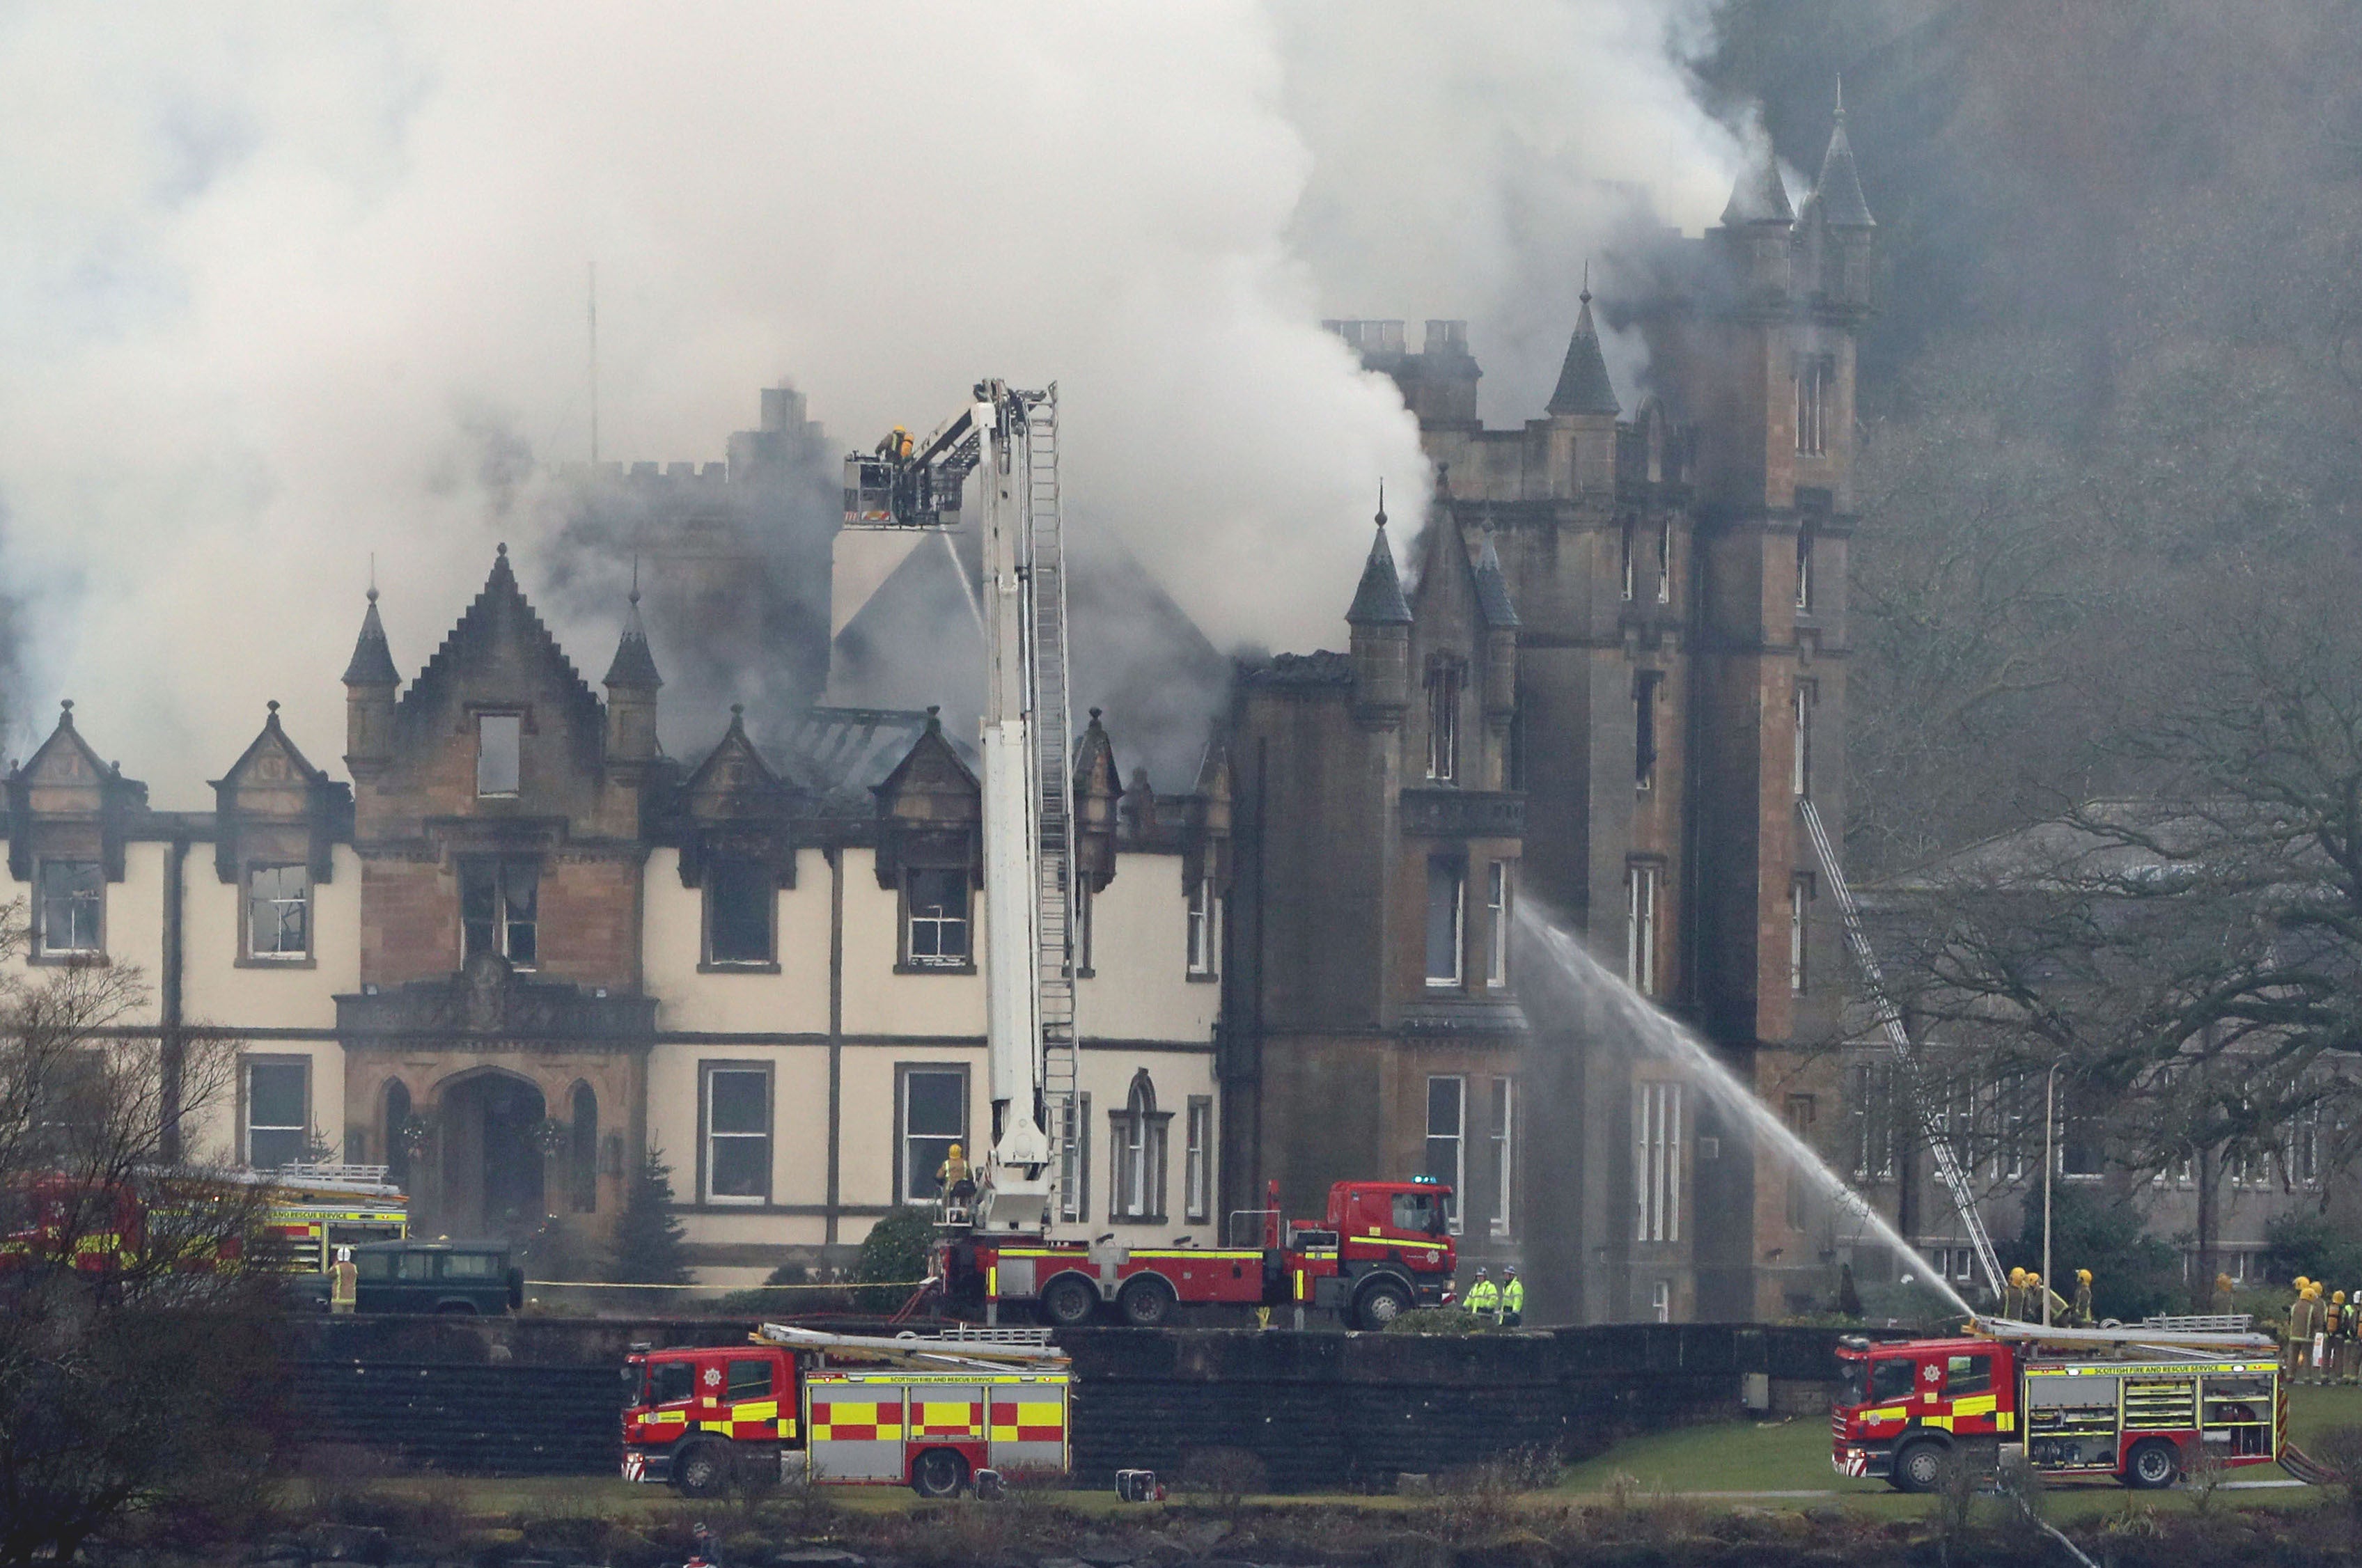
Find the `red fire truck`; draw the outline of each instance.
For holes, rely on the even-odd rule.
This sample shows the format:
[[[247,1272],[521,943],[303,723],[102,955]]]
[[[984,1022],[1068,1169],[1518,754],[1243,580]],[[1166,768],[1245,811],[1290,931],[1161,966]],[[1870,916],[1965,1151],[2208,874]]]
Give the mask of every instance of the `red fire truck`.
[[[2033,1469],[2053,1475],[2112,1477],[2135,1489],[2167,1486],[2203,1452],[2233,1466],[2269,1464],[2284,1458],[2287,1398],[2272,1340],[2251,1331],[2244,1316],[2158,1319],[2129,1328],[2071,1329],[1978,1317],[1963,1337],[1879,1343],[1853,1337],[1838,1347],[1846,1388],[1832,1408],[1833,1465],[1841,1474],[1886,1478],[1898,1491],[1925,1492],[1937,1485],[1949,1455],[1959,1454],[1981,1470],[1994,1466],[2003,1449],[2015,1450]]]
[[[60,1175],[41,1176],[0,1193],[0,1271],[41,1263],[62,1263],[86,1273],[127,1266],[153,1245],[178,1248],[177,1269],[208,1270],[239,1256],[279,1273],[325,1272],[337,1245],[403,1238],[407,1232],[407,1199],[381,1166],[303,1165],[266,1173],[143,1172],[127,1181],[104,1184]],[[251,1237],[222,1234],[222,1206],[244,1206],[259,1187],[261,1205]]]
[[[689,1496],[713,1496],[735,1479],[766,1482],[800,1464],[816,1484],[909,1485],[924,1497],[950,1497],[986,1476],[1022,1471],[1065,1473],[1069,1467],[1069,1363],[1040,1330],[957,1330],[937,1337],[844,1335],[767,1323],[743,1345],[635,1352],[625,1363],[622,1475],[628,1482],[669,1483]]]
[[[1248,1217],[1260,1220],[1260,1246],[1138,1248],[1104,1237],[1095,1242],[1053,1240],[1038,1234],[1004,1237],[954,1227],[939,1245],[935,1269],[952,1309],[997,1320],[1004,1304],[1029,1309],[1054,1326],[1078,1326],[1107,1309],[1134,1327],[1164,1324],[1180,1305],[1293,1306],[1336,1312],[1353,1327],[1382,1329],[1404,1309],[1451,1300],[1456,1264],[1449,1187],[1422,1176],[1409,1182],[1345,1181],[1332,1187],[1324,1220],[1283,1220],[1273,1182],[1267,1208]]]

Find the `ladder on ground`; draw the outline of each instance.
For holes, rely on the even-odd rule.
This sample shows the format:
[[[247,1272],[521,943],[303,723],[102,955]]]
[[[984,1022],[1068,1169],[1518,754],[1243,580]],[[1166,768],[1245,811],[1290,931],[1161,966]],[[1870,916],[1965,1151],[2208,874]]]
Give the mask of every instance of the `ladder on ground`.
[[[1037,936],[1044,1132],[1063,1178],[1070,1140],[1082,1131],[1072,1126],[1077,1074],[1075,988],[1076,864],[1072,799],[1073,762],[1065,586],[1058,464],[1057,390],[1054,382],[1045,392],[1021,394],[1025,412],[1025,477],[1030,579],[1028,635],[1032,642],[1032,734],[1037,805]],[[1056,1204],[1061,1211],[1077,1201],[1062,1179]]]
[[[1810,798],[1799,798],[1796,805],[1825,877],[1838,903],[1847,944],[1862,978],[1864,988],[1891,1051],[1908,1072],[1916,1070],[1916,1056],[1900,1012],[1886,990],[1881,969],[1860,918],[1860,909],[1843,875],[1833,844]],[[1931,1151],[1937,1174],[1959,1216],[1986,1281],[1996,1300],[2002,1298],[2003,1282],[1997,1257],[1967,1176],[1929,1097],[1914,1095],[1923,1134]]]

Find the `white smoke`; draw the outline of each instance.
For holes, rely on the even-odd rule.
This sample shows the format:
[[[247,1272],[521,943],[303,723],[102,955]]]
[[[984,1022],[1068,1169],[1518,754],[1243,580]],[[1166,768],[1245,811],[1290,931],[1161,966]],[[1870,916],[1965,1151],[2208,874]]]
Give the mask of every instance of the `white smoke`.
[[[1035,10],[947,6],[597,6],[16,8],[0,18],[0,566],[25,617],[17,755],[70,695],[87,734],[170,805],[196,805],[276,697],[300,745],[332,769],[341,750],[341,674],[372,552],[398,664],[414,672],[478,586],[496,539],[510,538],[529,593],[543,568],[516,491],[540,466],[588,456],[585,267],[599,264],[603,457],[717,460],[725,433],[753,423],[754,389],[789,375],[847,445],[943,417],[980,374],[1061,383],[1077,525],[1113,528],[1221,645],[1338,646],[1378,478],[1408,516],[1425,483],[1413,427],[1393,394],[1318,327],[1323,314],[1470,316],[1496,417],[1524,417],[1549,391],[1582,258],[1643,183],[1663,218],[1695,228],[1716,210],[1733,165],[1730,139],[1692,107],[1665,41],[1675,1],[1573,0],[1477,8],[1203,5]],[[593,679],[613,647],[613,623],[557,627]]]

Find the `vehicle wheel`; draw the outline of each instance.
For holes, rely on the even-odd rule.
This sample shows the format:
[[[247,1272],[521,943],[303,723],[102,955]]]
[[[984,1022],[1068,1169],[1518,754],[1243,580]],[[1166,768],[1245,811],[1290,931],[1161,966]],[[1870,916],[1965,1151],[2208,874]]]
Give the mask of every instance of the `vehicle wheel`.
[[[1890,1481],[1896,1490],[1907,1493],[1923,1494],[1935,1490],[1941,1479],[1946,1451],[1940,1443],[1933,1441],[1922,1441],[1906,1445],[1894,1455]]]
[[[1367,1284],[1354,1299],[1354,1317],[1357,1326],[1364,1330],[1382,1331],[1404,1311],[1410,1309],[1412,1302],[1409,1293],[1399,1281],[1381,1277]]]
[[[1072,1327],[1088,1323],[1098,1306],[1097,1292],[1087,1281],[1076,1275],[1065,1275],[1053,1280],[1043,1292],[1039,1304],[1043,1317],[1053,1326]]]
[[[1132,1280],[1119,1296],[1119,1308],[1125,1323],[1138,1327],[1155,1327],[1170,1321],[1175,1303],[1175,1295],[1170,1285],[1159,1276],[1144,1275]]]
[[[955,1451],[938,1448],[922,1452],[912,1463],[911,1484],[917,1496],[928,1498],[948,1498],[957,1496],[968,1480],[968,1466],[964,1457]]]
[[[674,1458],[673,1484],[683,1496],[701,1498],[719,1496],[725,1490],[732,1473],[732,1455],[723,1443],[700,1441]]]
[[[2135,1489],[2160,1489],[2170,1485],[2180,1471],[2180,1452],[2170,1441],[2150,1440],[2136,1446],[2128,1457],[2121,1478],[2126,1486]]]

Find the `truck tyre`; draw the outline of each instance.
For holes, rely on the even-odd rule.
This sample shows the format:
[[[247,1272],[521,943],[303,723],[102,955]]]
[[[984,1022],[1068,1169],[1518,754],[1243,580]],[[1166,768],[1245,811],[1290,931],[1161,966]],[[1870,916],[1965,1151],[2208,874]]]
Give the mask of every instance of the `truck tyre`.
[[[692,1442],[674,1456],[672,1474],[674,1486],[685,1496],[702,1498],[719,1496],[725,1490],[733,1474],[733,1455],[724,1444],[710,1440]]]
[[[1934,1491],[1941,1481],[1947,1451],[1945,1445],[1936,1440],[1923,1439],[1904,1445],[1894,1454],[1890,1480],[1894,1489],[1906,1493],[1922,1494]]]
[[[1088,1323],[1099,1304],[1097,1290],[1085,1278],[1070,1274],[1053,1279],[1042,1293],[1039,1305],[1044,1320],[1054,1326],[1075,1327]]]
[[[1357,1325],[1363,1330],[1382,1331],[1399,1315],[1412,1307],[1412,1298],[1407,1289],[1398,1280],[1382,1276],[1365,1284],[1355,1297],[1353,1317]]]
[[[957,1496],[967,1483],[969,1473],[966,1460],[954,1449],[936,1448],[924,1451],[912,1462],[910,1485],[919,1496],[926,1498],[950,1498]]]
[[[1125,1323],[1138,1327],[1158,1327],[1170,1321],[1176,1298],[1172,1286],[1159,1275],[1144,1275],[1136,1277],[1124,1287],[1117,1300]]]
[[[2125,1486],[2135,1489],[2159,1489],[2171,1485],[2180,1468],[2179,1450],[2170,1440],[2152,1439],[2136,1445],[2128,1456],[2121,1478]]]

